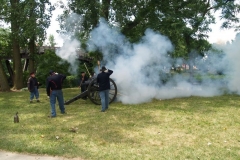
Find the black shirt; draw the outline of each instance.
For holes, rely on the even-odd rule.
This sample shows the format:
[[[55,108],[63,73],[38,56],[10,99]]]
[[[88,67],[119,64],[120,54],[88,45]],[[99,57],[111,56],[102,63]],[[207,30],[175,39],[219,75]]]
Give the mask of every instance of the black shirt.
[[[109,80],[110,75],[114,72],[112,70],[108,70],[108,72],[102,72],[98,74],[97,79],[97,83],[99,83],[99,91],[108,90],[110,89],[110,78]]]
[[[36,77],[29,77],[27,84],[28,84],[28,89],[31,93],[32,92],[34,91],[34,87],[37,86],[38,88],[38,82]]]
[[[48,97],[50,94],[50,90],[61,90],[62,88],[62,84],[63,80],[67,77],[65,75],[59,74],[55,74],[53,75],[49,77],[48,77],[47,92]]]

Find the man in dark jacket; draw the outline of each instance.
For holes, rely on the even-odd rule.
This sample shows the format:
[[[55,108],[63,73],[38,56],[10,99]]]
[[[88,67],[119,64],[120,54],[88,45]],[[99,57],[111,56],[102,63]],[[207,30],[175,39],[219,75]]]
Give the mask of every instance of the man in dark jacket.
[[[114,72],[113,71],[105,68],[105,66],[103,66],[101,70],[101,74],[100,72],[97,77],[97,82],[99,85],[99,92],[101,100],[102,109],[101,112],[106,112],[104,111],[108,109],[109,101],[109,97],[110,81],[110,77],[109,79],[110,75]]]
[[[50,98],[51,112],[51,116],[49,117],[56,117],[56,108],[55,110],[56,99],[58,100],[59,108],[62,114],[65,114],[64,100],[63,96],[62,87],[63,80],[66,79],[66,76],[61,74],[56,74],[56,73],[52,71],[51,70],[49,74],[52,75],[48,77],[47,80],[48,81],[47,86],[47,94]]]
[[[85,72],[81,72],[80,81],[79,87],[81,88],[81,93],[85,92],[87,90],[88,82],[87,84],[88,78],[89,77],[87,77]],[[87,99],[87,97],[83,97],[83,99]]]
[[[29,92],[30,92],[30,103],[32,103],[34,98],[34,95],[38,103],[39,101],[40,103],[39,99],[39,94],[38,90],[39,82],[38,83],[36,76],[35,78],[35,74],[36,73],[32,72],[31,71],[30,76],[27,83]]]

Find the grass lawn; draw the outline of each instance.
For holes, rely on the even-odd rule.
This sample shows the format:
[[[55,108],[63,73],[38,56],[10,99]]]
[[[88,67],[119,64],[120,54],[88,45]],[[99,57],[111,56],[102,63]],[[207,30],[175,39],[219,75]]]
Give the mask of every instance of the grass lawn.
[[[121,103],[114,103],[110,105],[110,109],[104,113],[100,112],[100,106],[96,106],[91,101],[78,100],[69,105],[66,105],[66,115],[61,115],[57,106],[57,117],[52,119],[47,117],[50,113],[50,105],[45,93],[45,89],[40,89],[41,102],[29,104],[29,93],[26,91],[16,92],[0,93],[0,149],[27,153],[56,155],[70,158],[73,157],[80,157],[83,159],[101,159],[108,160],[122,159],[126,160],[131,159],[192,159],[212,160],[219,159],[225,160],[240,159],[240,97],[237,95],[227,95],[215,97],[198,97],[180,98],[165,100],[153,100],[152,102],[135,105],[125,105]],[[78,94],[79,88],[73,88],[64,90],[65,101]],[[19,112],[20,123],[13,123],[14,113]],[[71,128],[78,129],[72,133]]]

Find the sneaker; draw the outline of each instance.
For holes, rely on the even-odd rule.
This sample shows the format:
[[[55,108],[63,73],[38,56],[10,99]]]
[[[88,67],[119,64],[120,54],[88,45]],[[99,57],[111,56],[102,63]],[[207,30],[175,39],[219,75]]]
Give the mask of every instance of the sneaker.
[[[41,102],[38,100],[37,98],[37,102]]]
[[[65,111],[63,112],[60,113],[62,114],[67,114]]]
[[[30,99],[30,103],[33,103],[32,99],[31,101]]]

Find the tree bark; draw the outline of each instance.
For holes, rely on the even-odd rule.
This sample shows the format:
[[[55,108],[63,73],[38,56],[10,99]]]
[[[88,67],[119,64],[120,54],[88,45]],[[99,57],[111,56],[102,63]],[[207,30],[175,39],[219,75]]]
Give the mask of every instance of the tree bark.
[[[20,18],[18,6],[19,4],[19,0],[11,0],[11,30],[12,34],[11,38],[12,40],[13,58],[13,66],[14,76],[14,80],[13,85],[14,83],[13,89],[17,89],[16,90],[23,88],[23,76],[21,58],[20,53],[20,49],[18,37],[19,29],[19,22],[18,22]]]
[[[111,0],[102,0],[102,7],[103,5],[102,10],[102,15],[108,22],[109,15],[109,11],[111,3]]]
[[[34,65],[34,59],[35,53],[34,55],[35,51],[35,43],[34,38],[31,38],[29,44],[29,52],[30,50],[29,57],[30,57],[29,60],[29,74],[31,72],[35,72]]]
[[[7,80],[7,77],[4,71],[3,66],[1,60],[0,62],[0,90],[3,91],[10,91],[10,87]]]

